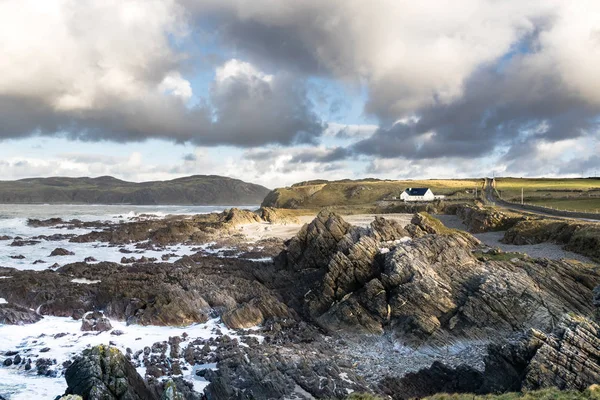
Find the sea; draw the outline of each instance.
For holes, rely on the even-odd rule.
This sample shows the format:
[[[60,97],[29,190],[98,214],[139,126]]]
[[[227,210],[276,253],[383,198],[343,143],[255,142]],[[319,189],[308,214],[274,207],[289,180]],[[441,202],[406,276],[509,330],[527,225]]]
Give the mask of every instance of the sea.
[[[19,237],[26,239],[42,235],[48,236],[59,233],[64,234],[85,234],[95,229],[60,229],[60,227],[31,227],[26,224],[28,219],[38,219],[61,218],[65,221],[76,219],[83,221],[91,221],[128,222],[142,217],[149,218],[163,218],[169,215],[186,215],[203,214],[223,211],[232,207],[227,205],[219,206],[171,206],[167,205],[153,206],[118,205],[11,205],[0,204],[0,236]],[[11,246],[12,240],[0,240],[0,266],[22,269],[42,270],[58,261],[63,265],[69,263],[82,261],[87,257],[93,257],[99,261],[107,261],[118,262],[125,255],[116,247],[111,247],[101,243],[69,243],[68,239],[59,241],[42,241],[37,245],[19,247]],[[192,253],[191,246],[169,246],[166,252],[174,252],[183,256]],[[50,253],[56,248],[64,248],[76,254],[71,256],[49,257]],[[160,258],[162,252],[146,251],[143,256]],[[259,205],[236,206],[235,207],[252,210],[258,209]],[[133,245],[124,247],[129,250],[133,249]],[[45,262],[34,264],[37,260]]]
[[[64,393],[67,386],[63,375],[49,377],[36,375],[35,368],[25,372],[23,366],[2,367],[8,351],[18,351],[31,357],[34,365],[36,357],[54,358],[58,365],[72,358],[86,348],[111,341],[124,352],[128,347],[135,351],[186,332],[191,337],[210,338],[218,331],[235,337],[218,319],[185,327],[162,327],[127,325],[122,321],[110,320],[113,327],[125,333],[117,337],[106,331],[97,335],[87,335],[79,330],[80,322],[71,318],[46,316],[36,324],[17,326],[0,324],[0,398],[11,399],[53,399]],[[163,218],[169,215],[189,215],[219,212],[232,207],[226,205],[220,206],[173,206],[93,205],[0,205],[0,236],[19,237],[26,239],[41,235],[52,235],[58,233],[84,234],[94,229],[62,229],[58,227],[31,227],[26,224],[28,219],[47,219],[56,217],[67,220],[124,222],[141,218]],[[39,244],[17,247],[11,246],[12,240],[0,240],[0,266],[24,270],[44,270],[56,262],[61,265],[81,261],[90,256],[99,261],[119,261],[124,256],[119,247],[110,247],[102,243],[71,243],[67,240],[51,241],[41,240]],[[203,366],[188,366],[184,378],[192,382],[196,390],[201,392],[208,383],[194,373],[198,368],[215,368],[214,364]],[[163,252],[175,253],[179,256],[195,253],[190,246],[174,245],[160,251],[146,251],[143,256],[160,258]],[[59,246],[75,253],[71,256],[49,257],[50,253]],[[258,205],[237,206],[235,207],[253,210],[258,209]],[[78,284],[92,284],[95,282],[73,279]],[[0,291],[0,304],[7,304]],[[3,275],[0,271],[0,279],[13,279]],[[142,375],[146,371],[141,367],[137,370]],[[37,259],[45,262],[33,264]],[[41,352],[47,348],[51,350]]]

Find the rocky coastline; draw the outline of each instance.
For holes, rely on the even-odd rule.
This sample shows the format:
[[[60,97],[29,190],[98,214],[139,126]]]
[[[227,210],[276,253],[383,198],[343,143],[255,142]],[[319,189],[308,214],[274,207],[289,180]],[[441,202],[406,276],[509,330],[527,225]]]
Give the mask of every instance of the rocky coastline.
[[[600,274],[597,265],[562,259],[505,256],[464,231],[450,229],[427,213],[416,213],[408,224],[378,215],[367,225],[353,225],[336,213],[324,210],[302,227],[297,215],[266,208],[255,212],[233,209],[220,213],[107,222],[53,219],[28,221],[29,227],[52,227],[65,243],[102,245],[122,253],[122,263],[98,259],[60,264],[62,255],[73,251],[66,245],[52,252],[58,264],[39,271],[0,267],[0,330],[55,322],[52,330],[12,342],[20,345],[3,349],[0,368],[16,373],[65,379],[62,395],[90,399],[276,399],[345,398],[362,392],[398,400],[443,393],[490,394],[552,387],[582,391],[600,379],[600,329],[596,323]],[[501,214],[489,215],[477,208],[456,211],[473,231],[500,229],[510,231],[529,220]],[[240,229],[247,226],[269,229],[273,224],[299,226],[290,239],[277,237],[250,239]],[[195,249],[183,257],[168,246],[185,245]],[[141,333],[161,328],[161,336],[146,337]],[[33,237],[7,238],[11,241],[36,241]],[[160,258],[147,256],[150,251],[164,251]],[[66,321],[75,332],[60,330]],[[38,241],[51,242],[47,235]]]

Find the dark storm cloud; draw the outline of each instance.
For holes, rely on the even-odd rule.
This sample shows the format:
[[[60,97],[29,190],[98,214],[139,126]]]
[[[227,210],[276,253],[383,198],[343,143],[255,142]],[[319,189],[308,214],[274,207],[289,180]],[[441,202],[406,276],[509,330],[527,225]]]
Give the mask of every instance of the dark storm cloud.
[[[291,157],[287,164],[320,163],[330,163],[344,160],[351,156],[351,151],[348,149],[343,147],[325,148],[327,149],[314,147],[316,148],[302,147],[304,148],[296,148],[288,150],[282,149],[277,149],[257,150],[245,153],[244,158],[248,160],[257,161],[271,160],[280,156],[287,156]]]
[[[188,153],[183,156],[183,160],[186,161],[195,161],[197,160],[197,156],[196,155],[192,153]]]
[[[513,146],[510,157],[522,157],[527,155],[521,151],[525,143],[541,140],[554,141],[580,137],[596,131],[598,127],[597,117],[600,112],[600,108],[575,95],[565,87],[561,81],[552,75],[529,75],[517,59],[508,71],[497,71],[494,66],[479,72],[467,81],[462,98],[448,104],[440,102],[432,106],[416,110],[417,118],[395,123],[390,128],[380,128],[370,137],[352,146],[356,153],[387,158],[402,157],[413,159],[451,157],[476,157],[491,153],[499,146]]]
[[[325,163],[329,163],[343,160],[351,156],[351,150],[341,147],[337,147],[332,149],[328,149],[324,151],[317,149],[308,149],[293,156],[289,163],[303,163],[310,162]]]

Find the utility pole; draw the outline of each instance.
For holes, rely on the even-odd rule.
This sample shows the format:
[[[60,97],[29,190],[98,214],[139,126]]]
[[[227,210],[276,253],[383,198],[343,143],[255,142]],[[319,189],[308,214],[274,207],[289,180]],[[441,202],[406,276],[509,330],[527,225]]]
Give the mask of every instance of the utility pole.
[[[524,200],[523,189],[522,187],[521,194],[521,205],[522,205],[524,204]]]

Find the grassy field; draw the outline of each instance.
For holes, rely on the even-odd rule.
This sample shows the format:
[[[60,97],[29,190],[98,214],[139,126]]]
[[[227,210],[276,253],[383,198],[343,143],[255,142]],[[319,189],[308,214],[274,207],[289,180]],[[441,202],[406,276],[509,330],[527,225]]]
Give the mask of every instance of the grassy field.
[[[521,191],[523,190],[524,203],[556,208],[561,210],[582,211],[593,211],[600,208],[600,179],[585,178],[575,179],[552,179],[538,178],[534,179],[520,178],[496,178],[496,188],[504,200],[517,202],[521,202]]]
[[[600,197],[595,198],[575,198],[559,199],[555,198],[549,199],[531,199],[527,200],[527,203],[552,208],[562,210],[585,212],[600,212]]]
[[[381,180],[374,180],[352,181],[348,180],[327,182],[322,181],[306,182],[289,187],[276,189],[267,196],[263,205],[267,206],[287,208],[315,208],[340,205],[349,206],[372,204],[382,200],[390,200],[395,197],[399,198],[400,194],[408,187],[429,187],[435,195],[446,195],[450,200],[457,199],[473,199],[475,187],[481,191],[484,181],[480,179],[465,179],[463,180],[405,180],[401,181]]]

